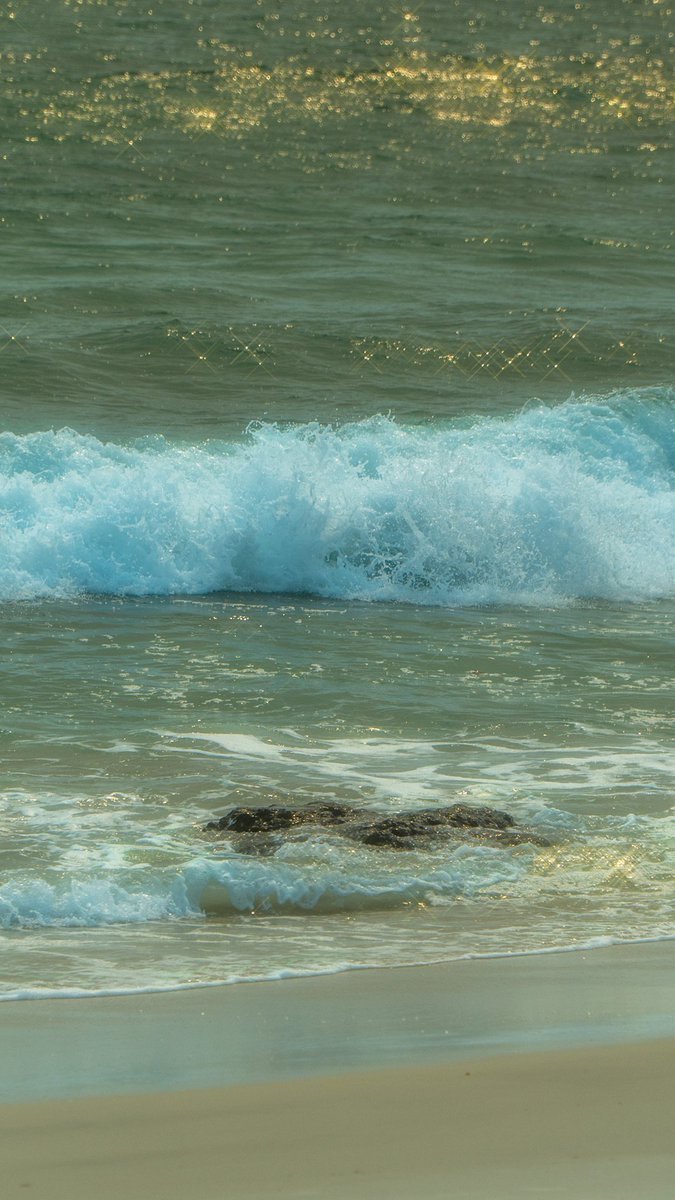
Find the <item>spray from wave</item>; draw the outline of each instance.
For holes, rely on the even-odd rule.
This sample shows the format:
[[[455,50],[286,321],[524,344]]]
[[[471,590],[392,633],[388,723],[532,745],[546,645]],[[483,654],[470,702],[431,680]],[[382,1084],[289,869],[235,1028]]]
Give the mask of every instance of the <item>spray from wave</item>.
[[[528,409],[510,418],[406,428],[383,416],[339,427],[259,425],[241,442],[175,446],[158,437],[122,447],[65,430],[20,436],[0,434],[0,598],[6,600],[98,594],[141,596],[237,591],[318,594],[326,597],[399,601],[443,605],[499,603],[552,604],[593,597],[627,601],[675,594],[675,506],[671,481],[675,449],[675,393],[667,388]]]

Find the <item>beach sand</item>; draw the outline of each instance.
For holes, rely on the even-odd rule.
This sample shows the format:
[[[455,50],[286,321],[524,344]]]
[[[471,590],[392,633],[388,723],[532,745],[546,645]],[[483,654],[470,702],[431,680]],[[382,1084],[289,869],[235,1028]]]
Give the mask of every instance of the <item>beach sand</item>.
[[[216,1089],[5,1106],[1,1110],[3,1194],[8,1200],[29,1195],[61,1200],[183,1200],[187,1196],[218,1200],[222,1197],[363,1197],[371,1200],[404,1197],[472,1197],[499,1200],[526,1196],[592,1198],[672,1198],[675,1180],[675,1039],[644,1044],[505,1056],[434,1067],[394,1069]]]
[[[675,1038],[644,1035],[666,1030],[675,963],[673,942],[591,952],[380,971],[142,997],[15,1003],[0,1006],[0,1027],[19,1046],[4,1075],[4,1097],[19,1097],[18,1055],[24,1053],[24,1072],[53,1097],[0,1105],[0,1175],[6,1200],[29,1195],[61,1200],[122,1200],[251,1198],[360,1197],[376,1200],[408,1196],[506,1199],[525,1196],[665,1200],[675,1195]],[[266,1053],[272,1026],[282,1047],[285,1029],[297,1051],[300,1026],[306,1030],[305,1056],[296,1063],[295,1078],[285,1060],[269,1058],[267,1078],[247,1082],[240,1064],[222,1086],[198,1086],[178,1051],[194,1026],[204,1028],[216,1062],[250,1022],[251,1046],[264,1009],[267,1015]],[[163,1041],[164,1075],[130,1071],[151,1022]],[[355,1027],[365,1021],[360,1067],[354,1067],[343,1024],[331,1040],[331,1021],[347,1004]],[[61,1043],[63,1077],[40,1067],[40,1030]],[[449,1046],[440,1040],[442,1022],[472,1008],[478,1013]],[[423,1037],[390,1013],[393,995],[403,1010],[425,1012]],[[118,1086],[106,1070],[105,1029],[121,1066]],[[75,1099],[66,1063],[79,1045],[80,1067]],[[324,1046],[345,1046],[343,1071]],[[378,1006],[383,1016],[380,1038],[368,1015]],[[325,1024],[325,1045],[315,1035],[311,1015]],[[481,1037],[487,1019],[500,1027]],[[527,1021],[516,1020],[519,1003],[525,1007]]]

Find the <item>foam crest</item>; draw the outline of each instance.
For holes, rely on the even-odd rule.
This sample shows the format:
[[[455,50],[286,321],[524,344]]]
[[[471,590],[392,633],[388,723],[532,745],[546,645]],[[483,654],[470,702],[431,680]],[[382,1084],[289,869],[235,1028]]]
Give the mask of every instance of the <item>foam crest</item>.
[[[157,437],[122,448],[67,430],[0,438],[0,599],[64,597],[85,593],[125,595],[201,594],[222,590],[300,593],[445,605],[476,603],[558,603],[575,598],[600,597],[619,600],[669,596],[675,592],[675,530],[672,470],[675,453],[675,394],[664,388],[572,402],[553,408],[535,407],[507,419],[406,428],[384,417],[339,427],[258,425],[243,443],[214,443],[177,447]]]
[[[144,887],[123,884],[104,877],[84,879],[73,877],[59,880],[18,878],[0,885],[0,928],[97,927],[115,924],[136,924],[177,917],[201,915],[200,907],[190,904],[182,878],[177,876],[168,883],[156,877],[146,879]]]

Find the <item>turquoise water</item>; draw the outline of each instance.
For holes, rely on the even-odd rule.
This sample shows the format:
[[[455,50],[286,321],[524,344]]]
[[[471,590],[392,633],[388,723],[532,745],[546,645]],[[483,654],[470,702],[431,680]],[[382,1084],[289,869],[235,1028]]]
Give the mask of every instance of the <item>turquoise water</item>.
[[[672,11],[664,4],[492,5],[481,16],[471,4],[363,5],[166,3],[2,2],[0,65],[6,131],[0,296],[0,560],[2,741],[0,917],[4,996],[152,988],[673,936],[672,688],[675,591],[672,157]],[[458,800],[502,806],[552,840],[551,848],[466,845],[403,853],[356,846],[326,832],[259,859],[203,837],[200,826],[232,804],[334,798],[388,812]]]

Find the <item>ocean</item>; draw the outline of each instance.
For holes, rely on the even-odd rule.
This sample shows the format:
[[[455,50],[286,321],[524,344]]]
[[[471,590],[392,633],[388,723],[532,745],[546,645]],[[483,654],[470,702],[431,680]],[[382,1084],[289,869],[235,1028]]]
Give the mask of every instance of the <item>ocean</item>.
[[[675,607],[674,113],[671,0],[491,3],[293,0],[0,0],[0,92],[3,114],[0,307],[0,864],[1,999],[141,992],[465,958],[595,948],[618,942],[674,938],[673,623]],[[329,828],[283,840],[267,854],[202,829],[233,806],[319,802],[394,814],[456,803],[497,806],[537,836],[516,846],[462,838],[403,850],[360,844]]]

